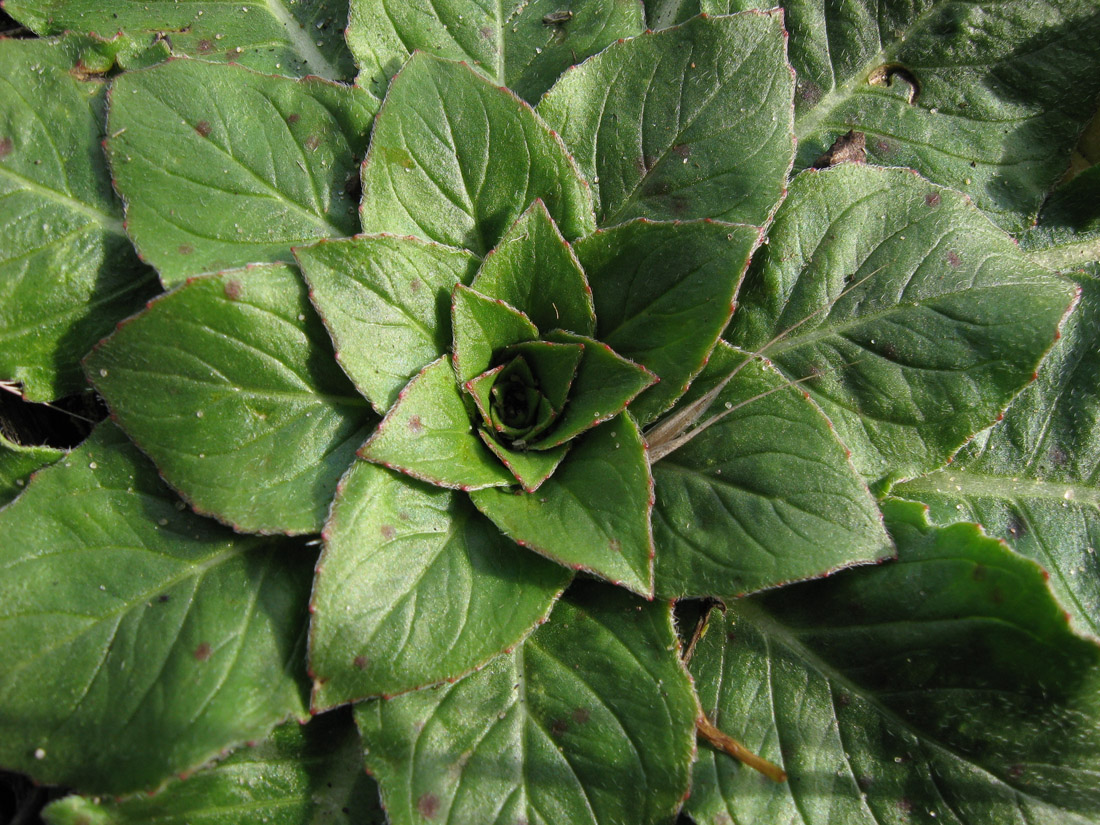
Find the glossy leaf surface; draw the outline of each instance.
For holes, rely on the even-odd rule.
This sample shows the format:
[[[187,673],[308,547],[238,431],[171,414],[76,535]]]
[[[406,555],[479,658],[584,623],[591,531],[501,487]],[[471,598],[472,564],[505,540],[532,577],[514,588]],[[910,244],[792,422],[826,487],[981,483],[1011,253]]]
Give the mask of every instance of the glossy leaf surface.
[[[159,36],[164,36],[173,51],[210,61],[239,63],[257,71],[294,77],[308,74],[339,81],[350,80],[354,73],[353,61],[341,35],[348,15],[348,0],[262,0],[258,2],[230,3],[213,0],[145,0],[141,2],[108,2],[92,0],[7,0],[4,10],[39,34],[59,34],[67,31],[95,33],[108,38],[120,31],[141,46]]]
[[[517,548],[471,506],[465,496],[410,480],[382,467],[357,462],[344,480],[325,531],[326,541],[313,594],[309,660],[314,677],[313,707],[322,708],[370,696],[392,695],[463,675],[520,641],[549,614],[550,607],[569,580],[569,571]]]
[[[247,532],[309,533],[319,531],[337,483],[375,418],[335,363],[327,335],[310,306],[298,274],[286,265],[265,265],[198,278],[152,302],[147,310],[124,324],[85,360],[89,377],[106,400],[116,421],[157,465],[164,478],[196,508]]]
[[[589,583],[574,589],[555,609],[550,621],[514,651],[455,684],[360,705],[355,712],[366,746],[368,766],[379,782],[384,803],[393,825],[442,821],[652,825],[668,821],[685,792],[694,745],[695,697],[680,663],[668,604],[646,604],[623,593]]]
[[[653,483],[643,441],[636,424],[628,415],[623,415],[594,429],[576,441],[558,469],[533,493],[488,489],[471,493],[474,503],[506,535],[522,545],[571,568],[589,571],[640,594],[651,597],[653,588],[653,537],[650,523]]]
[[[313,555],[284,539],[245,538],[186,510],[158,478],[153,467],[114,425],[107,423],[59,463],[39,473],[20,498],[0,512],[0,567],[0,654],[8,664],[0,674],[0,761],[46,782],[112,794],[155,788],[171,775],[195,769],[227,748],[264,735],[281,719],[304,716],[303,632]]]
[[[714,19],[694,18],[678,28],[643,35],[615,45],[565,74],[539,105],[539,112],[560,134],[598,195],[598,224],[606,227],[639,217],[667,220],[706,218],[757,225],[765,224],[782,196],[793,156],[792,109],[793,79],[787,64],[781,14],[754,13]]]
[[[58,41],[0,41],[0,299],[0,378],[20,382],[27,398],[38,401],[52,400],[85,388],[78,360],[98,339],[109,332],[116,321],[139,308],[156,290],[155,275],[140,263],[123,231],[121,205],[111,188],[110,176],[99,146],[103,130],[105,82],[97,75],[82,79],[72,71],[78,61],[98,56],[84,39],[72,38]]]
[[[718,414],[725,416],[686,444],[654,463],[657,593],[668,597],[713,595],[726,598],[827,573],[845,566],[879,560],[893,553],[873,498],[850,464],[844,447],[819,409],[771,368],[752,361],[724,388],[702,420]],[[747,355],[721,343],[682,404],[699,398],[744,361]]]
[[[783,335],[766,353],[790,380],[818,376],[802,385],[822,407],[853,454],[855,466],[869,479],[911,476],[939,467],[973,434],[988,425],[1030,379],[1042,355],[1053,343],[1058,325],[1073,297],[1072,287],[1027,261],[1012,241],[997,230],[960,195],[924,182],[910,172],[844,164],[830,169],[805,173],[796,178],[769,234],[769,241],[750,267],[727,338],[743,349],[754,350]]]
[[[591,194],[561,142],[527,106],[506,89],[497,88],[465,66],[420,54],[413,56],[392,83],[374,129],[370,150],[363,172],[363,231],[411,235],[466,249],[483,257],[537,198],[541,198],[567,241],[588,234],[594,227]]]
[[[240,748],[223,760],[181,781],[173,781],[155,796],[140,795],[114,801],[69,796],[50,805],[42,814],[48,825],[196,825],[238,825],[243,817],[270,825],[298,825],[303,822],[331,823],[335,825],[384,825],[385,819],[378,798],[377,786],[361,769],[360,740],[349,712],[322,715],[304,726],[292,721],[274,730],[269,738],[253,746]]]
[[[364,91],[314,78],[299,80],[257,74],[238,66],[219,66],[196,60],[177,59],[146,70],[126,73],[115,80],[110,95],[107,149],[118,190],[126,203],[126,228],[144,259],[156,266],[165,284],[174,284],[191,275],[258,262],[294,260],[289,248],[321,238],[353,235],[359,228],[352,191],[358,165],[364,154],[377,100]]]
[[[689,223],[656,223],[637,221],[612,229],[598,231],[577,244],[577,252],[591,284],[598,322],[596,337],[624,357],[638,362],[661,379],[629,408],[644,425],[672,405],[702,367],[732,314],[737,289],[760,235],[756,228],[700,221]]]
[[[1100,19],[1092,0],[882,0],[783,0],[792,64],[797,75],[795,130],[799,140],[797,167],[808,167],[840,136],[853,129],[865,132],[869,163],[915,168],[932,181],[966,192],[983,211],[1010,232],[1029,226],[1043,196],[1063,173],[1077,136],[1095,110],[1095,98],[1100,89],[1100,66],[1095,45],[1100,32]],[[770,0],[702,0],[701,10],[714,14],[775,5]]]
[[[968,444],[947,469],[897,486],[894,494],[924,502],[932,507],[931,518],[940,524],[969,519],[980,522],[990,534],[1006,541],[1014,550],[1037,561],[1051,574],[1050,584],[1079,629],[1100,638],[1100,563],[1095,552],[1100,543],[1100,490],[1096,484],[1100,454],[1100,401],[1097,397],[1100,370],[1100,272],[1095,266],[1090,275],[1080,276],[1081,302],[1067,323],[1061,340],[1041,367],[1038,380],[1015,400],[1000,423]]]
[[[572,0],[567,9],[557,0],[532,0],[486,3],[475,0],[445,0],[422,7],[399,0],[352,0],[347,40],[360,65],[360,83],[381,96],[389,80],[415,50],[446,58],[466,61],[496,84],[513,89],[521,97],[533,103],[567,67],[596,53],[619,39],[639,34],[645,29],[641,0]]]
[[[379,413],[383,413],[395,402],[401,389],[426,365],[451,348],[450,303],[454,285],[471,281],[479,261],[467,252],[409,238],[385,236],[364,236],[351,239],[327,241],[293,250],[310,288],[310,296],[335,344],[337,360]]]
[[[929,529],[919,506],[891,504],[887,510],[900,561],[843,572],[830,579],[793,586],[731,605],[726,618],[715,615],[690,664],[705,712],[727,733],[782,764],[790,776],[785,784],[764,789],[762,776],[702,746],[687,810],[699,825],[739,822],[842,823],[874,825],[885,822],[1061,825],[1095,823],[1100,797],[1094,774],[1100,759],[1097,692],[1100,650],[1071,633],[1037,566],[965,524]]]

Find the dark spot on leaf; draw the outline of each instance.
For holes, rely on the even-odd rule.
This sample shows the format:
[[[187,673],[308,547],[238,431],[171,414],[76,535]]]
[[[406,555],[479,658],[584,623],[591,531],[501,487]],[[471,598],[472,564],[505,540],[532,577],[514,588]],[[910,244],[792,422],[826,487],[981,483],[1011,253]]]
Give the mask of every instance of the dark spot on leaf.
[[[556,738],[565,734],[569,730],[569,725],[567,721],[563,719],[556,719],[551,722],[549,729],[550,734]]]
[[[178,247],[179,254],[184,255],[189,255],[193,253],[194,249],[192,245],[188,244],[183,244]]]
[[[291,113],[287,118],[287,122],[290,124],[294,124],[300,120],[300,115],[297,113]]]
[[[879,154],[883,155],[887,155],[892,153],[894,149],[893,145],[887,141],[879,139],[881,140],[876,141],[876,149]]]
[[[691,146],[688,144],[677,144],[672,147],[672,152],[681,158],[686,159],[691,156]]]
[[[201,661],[206,661],[210,657],[212,650],[209,643],[203,642],[194,650],[193,655],[196,660]]]
[[[687,213],[689,208],[690,202],[688,197],[683,195],[676,195],[671,199],[670,206],[673,213],[679,215],[683,215]]]
[[[577,708],[572,713],[572,718],[575,724],[584,724],[589,721],[590,713],[586,708]]]
[[[873,777],[869,775],[860,775],[857,779],[857,784],[862,791],[865,791],[870,788],[874,781]]]
[[[905,813],[911,813],[914,808],[913,802],[906,797],[903,797],[897,801],[897,805],[898,809]]]
[[[736,641],[737,636],[736,632],[731,630],[726,633],[726,639],[727,643],[732,643]]]
[[[420,815],[425,818],[433,818],[439,810],[440,804],[438,799],[434,794],[426,793],[421,796],[417,803],[417,809]]]
[[[1009,767],[1008,773],[1011,778],[1019,778],[1024,773],[1024,769],[1023,765],[1016,764]]]
[[[895,346],[891,342],[886,342],[881,346],[880,351],[884,357],[890,360],[896,360],[898,352]]]
[[[213,50],[213,44],[207,39],[203,39],[198,42],[197,47],[199,54],[210,54]]]
[[[195,130],[201,137],[208,137],[212,131],[210,123],[204,120],[198,122],[195,126]]]
[[[0,139],[0,158],[3,158],[9,155],[13,150],[13,143],[11,139],[7,137]]]
[[[842,707],[848,707],[851,703],[851,697],[847,694],[843,693],[838,696],[837,700],[838,704]]]
[[[419,280],[415,278],[410,281],[409,287],[411,292],[416,293],[420,288],[421,284]]]
[[[959,267],[961,264],[961,259],[955,251],[951,250],[947,254],[946,258],[949,264],[953,267]]]
[[[369,663],[369,659],[363,655],[359,655],[354,658],[353,663],[356,668],[360,670],[364,670],[368,667]]]
[[[479,29],[479,34],[483,39],[488,40],[494,37],[494,30],[488,26],[484,26]]]
[[[617,553],[621,552],[621,542],[617,539],[613,538],[609,540],[609,549],[613,552]]]
[[[231,300],[236,300],[242,295],[242,288],[239,281],[231,279],[225,283],[224,292],[227,298]]]
[[[395,535],[395,530],[393,526],[389,525],[383,525],[380,529],[382,536],[387,540],[392,539]]]
[[[797,84],[797,94],[800,99],[811,105],[817,103],[821,97],[821,88],[812,82],[807,80],[799,80]]]
[[[1058,446],[1052,447],[1048,453],[1048,457],[1051,463],[1056,467],[1064,467],[1068,462],[1068,454]]]
[[[419,433],[423,431],[423,426],[420,417],[415,415],[408,420],[408,429],[414,433]]]
[[[318,148],[320,144],[320,138],[316,135],[311,135],[305,140],[304,144],[305,148],[312,152]]]
[[[814,162],[813,167],[818,169],[831,167],[843,163],[865,163],[866,157],[866,142],[864,133],[852,130],[837,138],[829,149]]]
[[[988,571],[984,565],[977,564],[972,572],[972,578],[976,581],[981,581],[985,579]]]
[[[930,193],[925,196],[925,202],[927,206],[931,207],[935,207],[939,205],[941,201],[941,197],[939,193]]]
[[[167,594],[163,594],[158,597],[158,603],[165,603],[170,600],[170,596]]]

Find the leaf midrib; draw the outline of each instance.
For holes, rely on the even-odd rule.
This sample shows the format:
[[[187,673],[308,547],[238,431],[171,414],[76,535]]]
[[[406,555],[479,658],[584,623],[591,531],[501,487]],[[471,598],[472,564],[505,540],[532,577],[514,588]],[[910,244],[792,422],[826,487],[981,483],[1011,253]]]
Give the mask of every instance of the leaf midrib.
[[[50,188],[25,177],[5,166],[0,165],[0,176],[9,179],[21,188],[62,206],[71,211],[88,217],[101,226],[104,230],[123,237],[127,237],[123,228],[122,220],[58,190]]]
[[[1000,499],[1023,499],[1082,504],[1100,509],[1100,490],[1079,482],[1061,483],[1018,476],[1000,476],[963,470],[939,471],[901,484],[899,492],[907,494],[912,492],[942,494],[960,497],[975,496]]]
[[[289,40],[308,68],[323,78],[335,81],[340,78],[340,73],[312,41],[305,30],[292,15],[282,0],[264,0],[264,4],[272,16],[286,31]]]

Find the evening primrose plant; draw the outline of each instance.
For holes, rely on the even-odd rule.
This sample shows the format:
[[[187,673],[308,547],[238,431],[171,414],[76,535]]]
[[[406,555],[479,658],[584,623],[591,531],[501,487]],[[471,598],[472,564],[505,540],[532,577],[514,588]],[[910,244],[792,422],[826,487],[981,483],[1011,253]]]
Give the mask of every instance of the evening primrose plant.
[[[493,9],[457,0],[424,7],[373,0],[250,3],[6,0],[4,10],[36,37],[0,41],[0,377],[31,405],[93,390],[111,416],[69,452],[30,443],[13,424],[0,443],[0,765],[71,792],[42,812],[49,823],[197,822],[584,823],[1080,823],[1100,821],[1100,689],[1097,444],[1100,313],[1095,114],[1100,14],[1089,1],[848,5],[533,0]]]

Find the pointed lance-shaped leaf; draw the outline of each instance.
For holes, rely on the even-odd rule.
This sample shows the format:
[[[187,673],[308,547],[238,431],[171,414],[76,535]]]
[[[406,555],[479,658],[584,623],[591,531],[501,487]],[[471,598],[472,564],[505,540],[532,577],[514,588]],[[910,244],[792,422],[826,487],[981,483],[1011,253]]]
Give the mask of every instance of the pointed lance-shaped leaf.
[[[496,365],[493,357],[512,344],[536,340],[539,331],[523,313],[498,299],[490,298],[471,288],[458,284],[452,294],[453,361],[456,375],[462,384]]]

